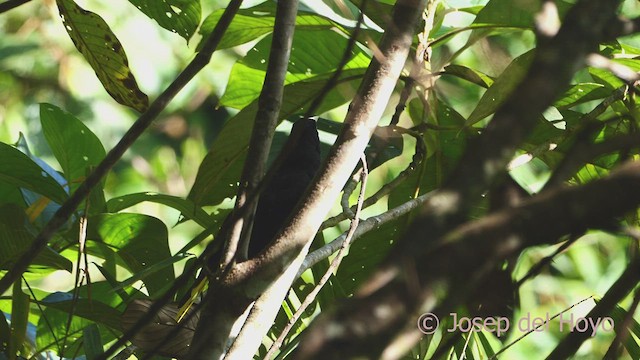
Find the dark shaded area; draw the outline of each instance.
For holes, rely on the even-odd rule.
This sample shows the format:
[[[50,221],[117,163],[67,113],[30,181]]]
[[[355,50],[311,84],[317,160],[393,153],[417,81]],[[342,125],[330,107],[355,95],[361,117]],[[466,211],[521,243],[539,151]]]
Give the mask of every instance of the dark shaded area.
[[[285,157],[280,167],[266,185],[258,202],[248,253],[249,258],[254,257],[270,243],[289,217],[313,178],[320,165],[320,145],[315,121],[310,119],[301,119],[294,124],[289,140],[283,150],[287,152]],[[301,133],[296,142],[295,133]]]

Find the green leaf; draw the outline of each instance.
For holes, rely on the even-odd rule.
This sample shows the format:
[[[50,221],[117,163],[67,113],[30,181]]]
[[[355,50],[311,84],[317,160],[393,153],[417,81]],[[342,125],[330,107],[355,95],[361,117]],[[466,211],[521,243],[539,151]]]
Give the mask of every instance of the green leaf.
[[[276,7],[274,3],[268,2],[249,8],[239,10],[224,35],[217,49],[223,49],[243,44],[257,39],[261,36],[271,33],[275,24],[275,13]],[[332,22],[320,16],[299,12],[296,18],[296,31],[308,28],[327,29],[334,25]],[[205,40],[213,30],[225,10],[221,9],[213,12],[204,20],[199,32]],[[198,51],[202,46],[202,41],[198,46]]]
[[[389,240],[394,239],[401,228],[406,221],[406,215],[393,221],[384,224],[375,230],[365,234],[350,246],[349,254],[344,258],[336,274],[336,277],[345,293],[350,296],[361,283],[370,276],[372,272],[384,259],[395,242]]]
[[[98,358],[102,353],[103,355],[104,350],[98,326],[94,324],[91,324],[83,330],[83,335],[84,343],[83,345],[87,360],[92,360]]]
[[[393,4],[386,3],[379,1],[368,1],[365,10],[365,15],[373,21],[382,28],[387,28],[388,24],[391,19],[391,15],[393,10]],[[365,0],[355,0],[351,2],[361,9],[364,4]]]
[[[105,156],[105,150],[96,135],[79,120],[72,115],[51,104],[42,103],[40,107],[40,118],[44,135],[54,155],[58,161],[69,184],[72,192],[79,186],[80,182],[89,173],[92,168],[96,167]],[[105,201],[102,189],[103,181],[101,185],[92,191],[90,199],[90,208],[100,212],[103,208]]]
[[[237,188],[237,184],[248,145],[251,131],[257,110],[257,99],[242,110],[226,123],[214,142],[210,151],[200,165],[196,179],[188,197],[192,201],[199,206],[219,204],[223,200],[234,196]],[[282,107],[280,113],[280,118],[287,118],[302,111],[314,99],[324,86],[325,80],[302,82],[295,83],[285,86]],[[363,69],[356,69],[343,72],[338,88],[329,92],[317,113],[322,113],[346,102],[355,94]]]
[[[494,80],[489,76],[477,70],[461,65],[452,64],[445,67],[443,75],[452,75],[460,78],[485,88],[489,87],[493,84]]]
[[[503,72],[482,96],[476,107],[469,116],[467,123],[467,127],[476,123],[495,112],[499,106],[501,106],[508,97],[511,96],[513,91],[524,77],[534,56],[534,51],[528,51],[512,61]]]
[[[190,200],[168,195],[148,192],[129,194],[108,200],[107,206],[108,212],[117,212],[145,201],[163,204],[179,211],[188,219],[193,220],[205,229],[213,224],[213,219],[201,208],[197,206]]]
[[[478,25],[495,25],[509,27],[525,27],[529,28],[533,27],[534,21],[533,16],[537,13],[540,8],[540,0],[521,1],[505,0],[491,0],[479,11],[473,24]]]
[[[2,161],[0,164],[0,181],[16,186],[27,189],[44,196],[58,203],[62,203],[66,200],[68,196],[62,186],[26,155],[19,150],[9,145],[0,142],[0,158]]]
[[[98,78],[108,93],[119,103],[133,108],[141,112],[145,111],[148,106],[148,97],[139,88],[135,79],[128,65],[128,61],[122,45],[106,23],[99,15],[85,10],[80,7],[72,0],[56,0],[65,28],[75,46],[95,71]]]
[[[293,42],[288,70],[285,80],[285,85],[301,81],[325,79],[333,75],[342,57],[348,41],[344,36],[334,31],[325,31],[297,30]],[[259,97],[264,79],[272,38],[271,34],[263,39],[240,61],[235,64],[229,78],[229,82],[224,94],[220,100],[220,105],[241,109]],[[349,62],[345,65],[344,70],[350,70],[359,69],[363,74],[370,61],[370,57],[357,47],[352,53]]]
[[[10,359],[15,357],[15,356],[22,347],[25,340],[28,322],[30,297],[22,291],[21,287],[22,281],[18,280],[14,283],[12,296],[11,333],[10,337],[8,354]]]
[[[156,21],[162,27],[170,31],[178,34],[188,41],[194,33],[200,23],[201,15],[201,6],[199,0],[128,0],[142,12],[150,18]]]
[[[123,213],[116,214],[105,214],[89,219],[88,239],[100,240],[116,251],[124,263],[125,268],[133,274],[140,272],[153,265],[171,257],[168,241],[168,232],[164,223],[157,218],[141,214]],[[159,296],[162,288],[175,279],[173,267],[168,266],[151,274],[143,280],[150,296]]]
[[[559,110],[568,109],[579,104],[590,101],[607,97],[611,92],[602,85],[595,83],[580,83],[574,85],[559,99],[554,104]]]
[[[618,305],[616,305],[611,311],[610,316],[614,322],[614,327],[616,334],[620,334],[623,330],[621,325],[625,323],[626,318],[630,320],[627,330],[629,330],[629,334],[633,334],[635,336],[629,336],[623,337],[623,344],[632,359],[640,359],[640,345],[636,339],[640,339],[640,324],[626,310]]]
[[[102,302],[103,296],[96,297],[92,292],[91,299],[87,298],[88,293],[85,286],[83,288],[83,295],[74,302],[72,293],[57,292],[53,293],[42,300],[41,303],[49,308],[55,309],[67,313],[73,312],[73,316],[81,317],[96,323],[105,325],[116,331],[120,331],[120,312],[114,307]],[[103,282],[100,282],[101,292],[109,291],[110,289],[105,287]]]
[[[56,342],[66,338],[66,346],[58,356],[68,358],[77,358],[84,354],[83,341],[83,332],[86,327],[96,324],[93,321],[77,316],[72,317],[69,328],[67,325],[69,317],[67,312],[58,310],[53,307],[47,307],[44,311],[38,322],[37,329],[36,345],[38,349],[48,349],[54,347]],[[118,333],[114,333],[114,330],[98,324],[99,332],[101,336],[101,343],[107,343],[113,341]],[[119,320],[119,311],[118,314],[113,320]]]
[[[17,258],[27,251],[34,240],[33,232],[25,227],[28,223],[24,211],[20,208],[11,204],[0,206],[0,269],[5,270],[9,270]],[[67,259],[47,246],[36,256],[29,269],[32,270],[41,270],[41,267],[52,269],[72,271],[73,264]]]

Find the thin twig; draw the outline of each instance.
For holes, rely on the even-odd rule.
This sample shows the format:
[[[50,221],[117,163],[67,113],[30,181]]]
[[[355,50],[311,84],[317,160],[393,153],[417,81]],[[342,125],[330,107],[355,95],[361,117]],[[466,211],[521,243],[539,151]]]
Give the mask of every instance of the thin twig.
[[[84,251],[84,245],[86,240],[87,224],[87,217],[83,215],[79,220],[78,244],[79,248],[77,254],[76,270],[74,283],[73,294],[71,305],[71,308],[68,314],[64,337],[63,340],[62,349],[65,349],[72,323],[72,321],[76,308],[79,297],[79,289],[82,284],[84,277],[81,278],[81,273],[88,273],[88,267],[83,268],[82,263],[82,259]],[[85,203],[85,208],[88,212],[88,200]],[[85,255],[85,261],[86,259],[86,253]]]
[[[532,266],[527,273],[520,279],[516,283],[516,288],[518,288],[524,284],[528,280],[539,274],[542,270],[544,268],[552,262],[554,258],[567,249],[578,239],[578,236],[572,235],[570,239],[566,241],[554,251],[554,253],[550,255],[545,257]]]
[[[576,303],[571,305],[553,316],[542,323],[530,329],[522,335],[508,344],[506,345],[493,355],[489,360],[497,359],[499,355],[520,341],[533,332],[538,330],[545,326],[548,326],[548,323],[577,306],[588,300],[593,298],[593,295],[583,299]]]
[[[361,158],[362,166],[362,170],[360,173],[360,179],[361,187],[355,214],[345,239],[337,255],[323,276],[313,290],[307,296],[303,302],[291,318],[286,326],[275,342],[271,346],[264,359],[270,359],[280,347],[286,337],[298,320],[315,299],[318,294],[325,284],[338,268],[351,242],[359,223],[359,216],[362,209],[368,173],[366,158],[363,154]]]
[[[0,4],[0,14],[1,14],[19,6],[31,1],[32,0],[8,0]]]
[[[416,149],[411,162],[401,173],[388,183],[382,186],[379,190],[364,201],[363,208],[367,208],[376,203],[398,186],[416,170],[426,155],[426,146],[420,133],[400,127],[393,126],[393,130],[405,134],[412,136],[416,139]],[[344,210],[343,212],[324,221],[320,229],[324,229],[332,227],[349,218],[350,218],[350,213]],[[355,209],[355,205],[349,209],[352,214]]]
[[[428,193],[406,202],[399,206],[378,215],[370,217],[360,223],[352,240],[353,241],[370,231],[372,231],[389,222],[399,218],[424,204],[430,197],[432,193]],[[347,234],[342,235],[320,248],[307,255],[298,273],[298,277],[305,271],[322,260],[326,259],[341,248],[346,240]]]
[[[58,354],[62,354],[64,347],[61,347],[60,343],[47,316],[42,307],[41,302],[37,299],[36,295],[24,276],[21,277],[23,281],[27,287],[34,302],[38,308],[41,317],[44,321],[55,343],[58,348]]]

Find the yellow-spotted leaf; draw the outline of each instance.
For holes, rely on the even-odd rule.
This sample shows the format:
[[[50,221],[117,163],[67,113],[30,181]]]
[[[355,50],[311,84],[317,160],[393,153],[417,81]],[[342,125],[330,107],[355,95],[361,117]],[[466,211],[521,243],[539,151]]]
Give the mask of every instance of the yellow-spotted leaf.
[[[76,47],[92,67],[107,92],[118,102],[142,112],[148,107],[148,97],[140,89],[128,65],[127,57],[121,44],[104,20],[99,15],[83,9],[72,0],[57,0],[58,8],[66,30]]]

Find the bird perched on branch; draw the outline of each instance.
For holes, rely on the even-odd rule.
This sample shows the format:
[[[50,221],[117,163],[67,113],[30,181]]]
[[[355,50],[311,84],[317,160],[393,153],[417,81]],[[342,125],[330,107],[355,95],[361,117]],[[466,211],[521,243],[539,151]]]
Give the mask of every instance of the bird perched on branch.
[[[267,183],[260,194],[248,249],[248,257],[252,258],[259,254],[268,244],[272,242],[287,220],[304,194],[320,165],[321,159],[318,133],[315,120],[309,119],[301,119],[295,122],[288,140],[281,152],[283,157],[281,162],[271,179],[266,179]]]

